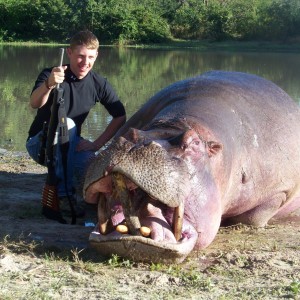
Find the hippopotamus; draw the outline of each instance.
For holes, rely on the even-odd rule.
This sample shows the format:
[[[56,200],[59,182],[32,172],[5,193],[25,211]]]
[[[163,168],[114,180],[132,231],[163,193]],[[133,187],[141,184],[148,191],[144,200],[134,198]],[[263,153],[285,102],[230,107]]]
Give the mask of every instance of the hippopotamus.
[[[222,224],[246,224],[259,227],[266,226],[269,220],[278,220],[295,212],[300,206],[300,109],[294,100],[290,98],[286,92],[270,81],[255,75],[240,72],[210,71],[198,76],[176,82],[161,90],[147,101],[127,122],[119,131],[106,149],[102,151],[90,165],[85,177],[84,190],[85,201],[89,203],[98,203],[98,224],[89,237],[90,244],[98,250],[101,255],[115,254],[138,261],[170,263],[181,263],[192,250],[203,249],[211,244]],[[115,230],[120,225],[124,226],[125,230]],[[143,234],[142,228],[149,230]]]

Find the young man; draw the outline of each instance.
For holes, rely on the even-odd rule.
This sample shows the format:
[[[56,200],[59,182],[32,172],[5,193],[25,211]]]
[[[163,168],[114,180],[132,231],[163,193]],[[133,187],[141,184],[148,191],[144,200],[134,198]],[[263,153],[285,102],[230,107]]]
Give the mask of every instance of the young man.
[[[37,114],[29,130],[29,135],[26,145],[27,150],[30,156],[37,162],[40,162],[38,157],[41,146],[41,136],[44,122],[49,123],[51,112],[51,108],[53,101],[53,91],[58,83],[63,90],[63,96],[67,117],[69,133],[69,145],[67,169],[67,184],[65,184],[64,173],[61,155],[59,147],[55,156],[55,171],[58,182],[57,187],[58,197],[62,198],[68,195],[72,195],[75,187],[80,184],[89,160],[94,156],[96,151],[106,144],[126,121],[126,115],[124,107],[118,98],[115,92],[107,80],[93,71],[92,69],[98,54],[99,42],[95,35],[89,31],[80,31],[71,38],[70,45],[67,49],[67,53],[69,60],[69,64],[60,67],[46,68],[39,75],[34,85],[30,99],[30,106],[37,109]],[[92,141],[87,140],[81,137],[81,127],[90,110],[97,102],[101,103],[112,117],[112,120],[104,131],[99,136],[96,140]],[[82,215],[82,212],[77,211],[77,215]],[[45,189],[46,185],[42,194],[48,193]]]

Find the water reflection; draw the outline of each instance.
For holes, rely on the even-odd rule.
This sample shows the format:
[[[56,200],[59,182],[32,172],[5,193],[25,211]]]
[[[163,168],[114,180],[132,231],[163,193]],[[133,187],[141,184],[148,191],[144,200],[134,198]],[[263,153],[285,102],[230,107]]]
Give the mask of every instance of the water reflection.
[[[196,50],[148,50],[121,48],[102,48],[98,59],[95,65],[95,70],[107,78],[115,88],[126,107],[128,116],[130,116],[153,94],[170,83],[214,69],[240,71],[256,74],[271,80],[287,91],[294,100],[300,103],[300,55],[295,53],[258,53],[200,52]],[[23,152],[28,129],[35,115],[35,111],[29,108],[28,103],[30,93],[35,79],[38,74],[44,67],[58,65],[59,55],[58,47],[34,47],[12,46],[0,46],[0,101],[1,105],[0,116],[2,121],[0,125],[0,148],[10,148]],[[90,138],[97,136],[109,122],[110,118],[101,106],[97,105],[91,112],[87,121],[83,127],[83,135]]]

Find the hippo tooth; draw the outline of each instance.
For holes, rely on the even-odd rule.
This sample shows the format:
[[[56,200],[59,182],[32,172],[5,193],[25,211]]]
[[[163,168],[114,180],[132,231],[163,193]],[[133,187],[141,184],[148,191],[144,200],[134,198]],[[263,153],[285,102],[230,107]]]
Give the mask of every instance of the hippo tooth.
[[[178,207],[177,206],[174,210],[173,219],[173,230],[175,238],[178,241],[181,237],[183,222],[184,208],[184,204],[185,203],[181,202]]]
[[[98,215],[99,230],[101,234],[106,234],[107,232],[107,226],[109,219],[106,212],[106,199],[104,195],[102,194],[100,194],[98,204],[97,216]]]
[[[151,233],[151,229],[150,228],[146,226],[142,226],[140,229],[140,233],[141,231],[142,236],[147,237],[149,237]]]
[[[133,209],[131,199],[126,186],[126,177],[119,173],[113,173],[112,176],[113,182],[115,187],[117,191],[118,197],[123,206],[124,214],[128,228],[129,228],[129,232],[134,235],[141,235],[140,230],[141,225],[138,217]]]
[[[128,226],[127,226],[123,224],[119,224],[116,228],[116,231],[123,234],[127,234],[128,232]]]

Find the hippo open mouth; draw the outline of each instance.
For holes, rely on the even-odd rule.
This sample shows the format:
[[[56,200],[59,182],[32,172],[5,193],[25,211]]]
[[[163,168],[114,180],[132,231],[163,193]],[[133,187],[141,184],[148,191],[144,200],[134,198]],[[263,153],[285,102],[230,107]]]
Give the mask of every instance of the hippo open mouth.
[[[105,167],[104,176],[88,185],[85,190],[85,199],[94,199],[94,202],[98,202],[98,223],[95,229],[90,235],[90,244],[104,255],[116,254],[120,256],[140,261],[170,263],[183,261],[188,254],[192,251],[199,235],[189,221],[184,219],[184,195],[179,183],[172,180],[168,182],[160,182],[160,186],[173,191],[164,193],[162,198],[158,188],[158,179],[154,179],[152,165],[148,170],[144,163],[142,177],[136,163],[137,157],[145,157],[145,147],[132,147],[130,155],[126,156],[126,160],[119,160],[117,164],[113,163],[116,157],[120,158],[120,154],[115,151],[113,157],[110,157],[110,163],[115,167]],[[123,152],[128,142],[121,141],[122,147],[115,147]],[[165,167],[171,164],[165,159],[158,159]],[[146,147],[156,149],[161,148],[154,144]],[[155,155],[157,159],[158,153],[162,155],[163,151],[159,149]],[[135,162],[135,168],[130,163],[131,157]],[[139,155],[139,151],[143,151],[143,156]],[[177,189],[181,190],[179,198]]]
[[[90,243],[95,247],[103,254],[109,254],[114,253],[124,257],[128,257],[139,261],[164,262],[178,262],[183,260],[193,248],[196,242],[198,235],[193,226],[183,219],[184,215],[184,206],[182,202],[175,208],[169,207],[163,203],[151,197],[120,173],[113,173],[111,177],[112,179],[112,184],[115,189],[112,193],[104,194],[99,194],[98,211],[98,224],[95,230],[90,234]],[[92,186],[87,190],[87,194],[96,187]]]

